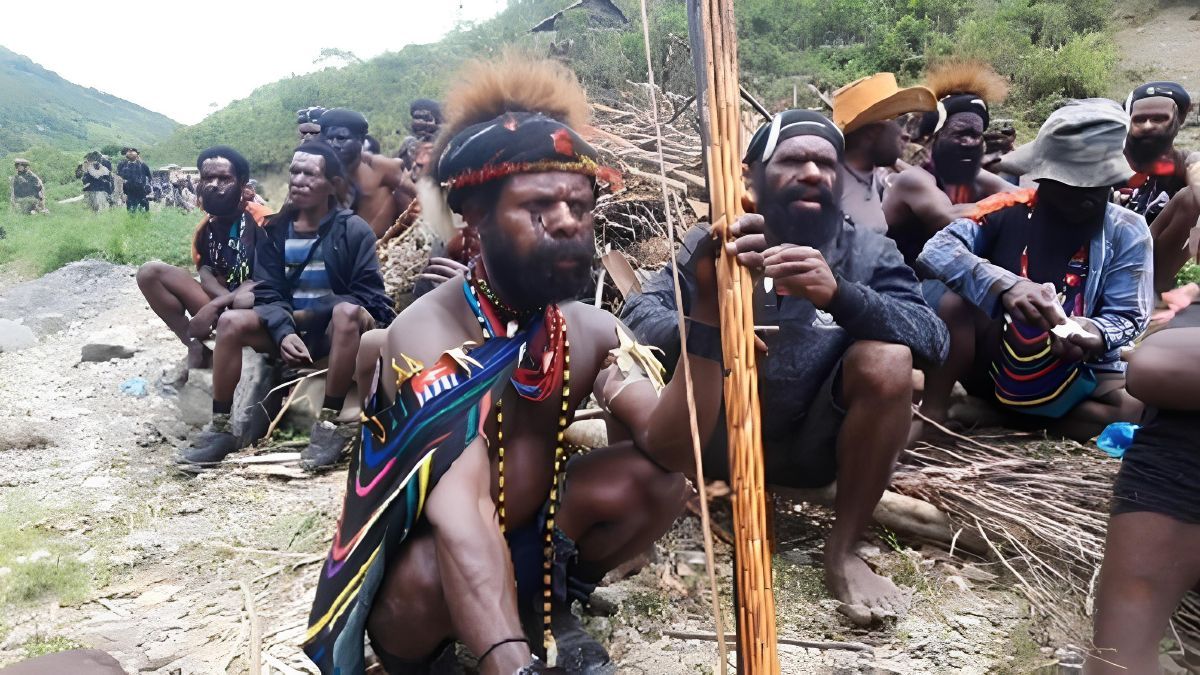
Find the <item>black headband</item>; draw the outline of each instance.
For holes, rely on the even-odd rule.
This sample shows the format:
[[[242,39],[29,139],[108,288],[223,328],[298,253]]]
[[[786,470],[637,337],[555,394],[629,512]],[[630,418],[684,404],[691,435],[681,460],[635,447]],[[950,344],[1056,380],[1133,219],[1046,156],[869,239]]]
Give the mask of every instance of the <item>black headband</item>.
[[[806,135],[816,136],[828,140],[835,148],[839,163],[844,157],[844,136],[835,124],[823,115],[814,111],[794,109],[782,112],[774,116],[771,122],[761,126],[750,141],[743,162],[747,164],[769,161],[779,143],[789,138]]]
[[[323,130],[341,127],[349,129],[352,134],[364,138],[368,132],[368,121],[362,114],[355,111],[343,108],[333,108],[321,115],[319,123]]]
[[[1134,103],[1145,98],[1158,97],[1165,97],[1174,101],[1180,113],[1180,117],[1190,109],[1191,101],[1190,97],[1186,90],[1178,83],[1165,81],[1160,81],[1143,84],[1132,91],[1127,99],[1125,106],[1125,112],[1131,114]]]
[[[940,131],[952,115],[963,113],[971,113],[981,116],[983,123],[983,127],[986,131],[990,124],[990,116],[987,103],[978,95],[967,93],[963,94],[954,94],[943,98],[938,102],[937,117],[933,132]]]
[[[619,173],[598,163],[599,154],[572,129],[558,120],[539,113],[511,112],[492,120],[466,127],[450,140],[436,166],[437,179],[447,191],[446,198],[451,209],[456,211],[461,207],[463,194],[467,189],[517,174],[559,171],[582,174],[617,186],[621,182]]]
[[[236,150],[228,146],[215,146],[202,151],[196,160],[196,166],[202,173],[204,162],[211,159],[223,158],[228,160],[232,165],[238,183],[244,185],[250,180],[250,167],[248,161]]]

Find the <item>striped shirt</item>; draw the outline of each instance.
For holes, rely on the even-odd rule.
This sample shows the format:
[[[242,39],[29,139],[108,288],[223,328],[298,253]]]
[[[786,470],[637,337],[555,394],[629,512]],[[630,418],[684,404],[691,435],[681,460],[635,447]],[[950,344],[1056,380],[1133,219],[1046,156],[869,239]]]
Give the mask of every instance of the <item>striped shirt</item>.
[[[309,310],[322,298],[332,294],[328,274],[325,268],[324,257],[316,233],[306,234],[298,233],[291,227],[285,244],[284,259],[287,277],[293,280],[291,292],[293,312]]]

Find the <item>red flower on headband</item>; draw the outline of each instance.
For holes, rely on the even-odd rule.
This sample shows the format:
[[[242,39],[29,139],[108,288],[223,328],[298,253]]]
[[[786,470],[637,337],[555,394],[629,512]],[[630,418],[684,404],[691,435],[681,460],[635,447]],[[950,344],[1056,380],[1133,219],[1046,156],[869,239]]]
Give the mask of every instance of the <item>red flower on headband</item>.
[[[554,149],[557,154],[568,157],[573,157],[575,154],[573,142],[569,131],[565,128],[560,128],[552,133]]]

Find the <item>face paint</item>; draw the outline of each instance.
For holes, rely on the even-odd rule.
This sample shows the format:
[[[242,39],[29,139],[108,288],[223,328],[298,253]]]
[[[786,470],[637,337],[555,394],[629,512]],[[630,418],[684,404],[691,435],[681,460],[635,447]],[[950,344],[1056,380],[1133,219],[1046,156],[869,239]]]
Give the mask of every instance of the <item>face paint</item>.
[[[984,155],[983,132],[983,120],[979,115],[972,113],[958,113],[950,117],[944,127],[938,133],[931,152],[934,164],[939,178],[946,184],[959,185],[972,183],[977,179]]]
[[[239,214],[242,200],[242,192],[237,183],[237,178],[232,163],[223,156],[204,160],[201,170],[199,192],[205,212],[216,217],[232,217]]]
[[[364,137],[356,135],[349,129],[345,127],[333,127],[321,130],[321,138],[333,148],[344,166],[348,169],[358,163],[361,159]]]

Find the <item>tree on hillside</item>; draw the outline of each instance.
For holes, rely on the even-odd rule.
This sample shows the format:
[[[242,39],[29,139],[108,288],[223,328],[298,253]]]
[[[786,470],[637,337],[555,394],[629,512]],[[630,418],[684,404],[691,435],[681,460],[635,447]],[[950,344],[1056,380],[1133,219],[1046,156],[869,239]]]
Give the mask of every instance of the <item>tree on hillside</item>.
[[[318,57],[312,62],[316,65],[332,61],[339,62],[331,65],[346,65],[363,63],[362,59],[350,51],[337,48],[327,48],[321,48]]]

